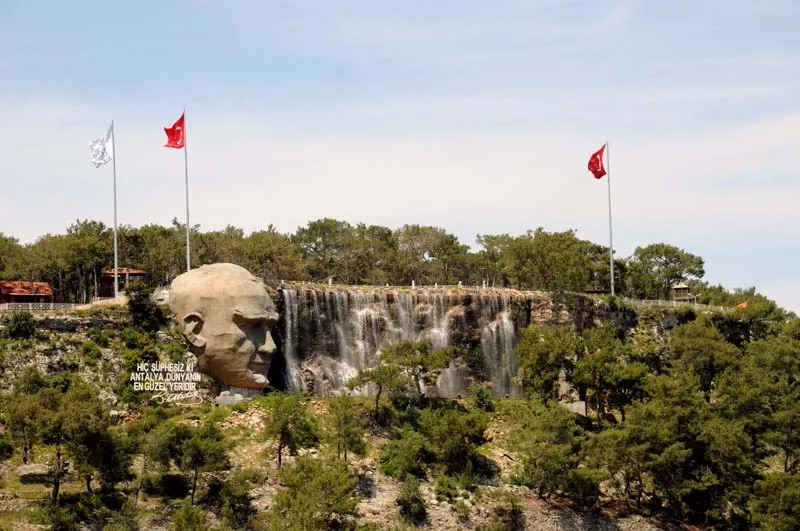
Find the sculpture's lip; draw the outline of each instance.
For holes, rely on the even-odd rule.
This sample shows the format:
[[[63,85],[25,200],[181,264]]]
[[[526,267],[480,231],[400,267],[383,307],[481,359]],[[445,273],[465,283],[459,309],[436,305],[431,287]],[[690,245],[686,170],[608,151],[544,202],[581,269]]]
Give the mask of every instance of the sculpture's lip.
[[[268,383],[266,376],[266,370],[256,372],[251,369],[247,369],[247,375],[250,380],[255,383],[264,386],[266,386]]]

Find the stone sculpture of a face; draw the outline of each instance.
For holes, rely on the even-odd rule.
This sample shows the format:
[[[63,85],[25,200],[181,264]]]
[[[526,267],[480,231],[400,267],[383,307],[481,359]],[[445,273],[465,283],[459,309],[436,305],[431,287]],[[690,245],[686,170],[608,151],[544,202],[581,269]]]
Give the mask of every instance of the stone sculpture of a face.
[[[169,306],[175,314],[180,328],[197,360],[199,370],[225,385],[246,389],[261,390],[268,385],[267,375],[272,355],[276,348],[269,330],[279,318],[273,302],[267,293],[262,282],[245,269],[235,264],[219,263],[199,267],[175,278],[170,289]]]

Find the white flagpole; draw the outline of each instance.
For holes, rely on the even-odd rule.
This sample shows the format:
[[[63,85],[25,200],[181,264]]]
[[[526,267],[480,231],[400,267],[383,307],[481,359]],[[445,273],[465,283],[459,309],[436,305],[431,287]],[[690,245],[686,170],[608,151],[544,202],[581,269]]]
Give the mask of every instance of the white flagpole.
[[[612,224],[611,193],[611,187],[610,156],[609,142],[606,142],[606,152],[607,162],[606,166],[607,176],[608,192],[609,240],[610,246],[609,250],[610,270],[610,281],[611,295],[615,295],[614,278],[613,240]]]
[[[186,206],[186,257],[187,271],[190,271],[191,267],[190,250],[190,232],[189,209],[188,175],[188,150],[187,133],[185,112],[185,108],[183,113],[184,119],[184,127],[183,131],[184,141],[184,147],[183,145],[185,160],[185,184]]]
[[[112,142],[112,157],[113,179],[114,205],[114,298],[117,299],[119,295],[118,270],[118,245],[117,222],[117,204],[116,181],[116,161],[115,148],[116,144],[114,123],[113,119],[111,124]]]

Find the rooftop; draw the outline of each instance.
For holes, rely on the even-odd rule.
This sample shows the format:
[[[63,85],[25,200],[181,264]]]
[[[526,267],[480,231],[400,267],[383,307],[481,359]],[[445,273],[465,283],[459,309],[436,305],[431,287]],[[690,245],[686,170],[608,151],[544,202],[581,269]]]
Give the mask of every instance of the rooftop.
[[[27,296],[53,296],[53,291],[48,282],[41,282],[21,281],[17,281],[0,281],[0,292],[4,295]]]
[[[139,269],[124,267],[117,268],[117,275],[146,275],[146,271]],[[114,276],[114,269],[110,268],[103,272],[103,276]]]

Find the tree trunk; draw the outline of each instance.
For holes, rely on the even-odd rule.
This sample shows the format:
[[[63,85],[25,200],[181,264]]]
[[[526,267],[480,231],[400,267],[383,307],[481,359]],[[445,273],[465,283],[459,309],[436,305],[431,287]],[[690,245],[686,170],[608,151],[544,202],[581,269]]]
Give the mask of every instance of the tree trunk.
[[[87,493],[91,495],[93,493],[91,485],[91,481],[92,477],[89,473],[85,477],[85,478]]]
[[[284,445],[281,441],[278,446],[277,457],[277,465],[278,469],[281,469],[282,465],[282,453],[284,446]]]
[[[378,386],[378,390],[376,394],[375,401],[375,415],[377,421],[379,404],[380,398],[383,390],[383,386],[379,385]]]
[[[191,504],[194,505],[195,501],[195,496],[197,485],[198,474],[198,470],[194,468],[193,473],[192,483],[191,498]]]
[[[61,480],[62,470],[62,463],[60,445],[56,451],[55,460],[53,470],[53,486],[51,494],[51,500],[53,504],[57,504],[59,493]]]

